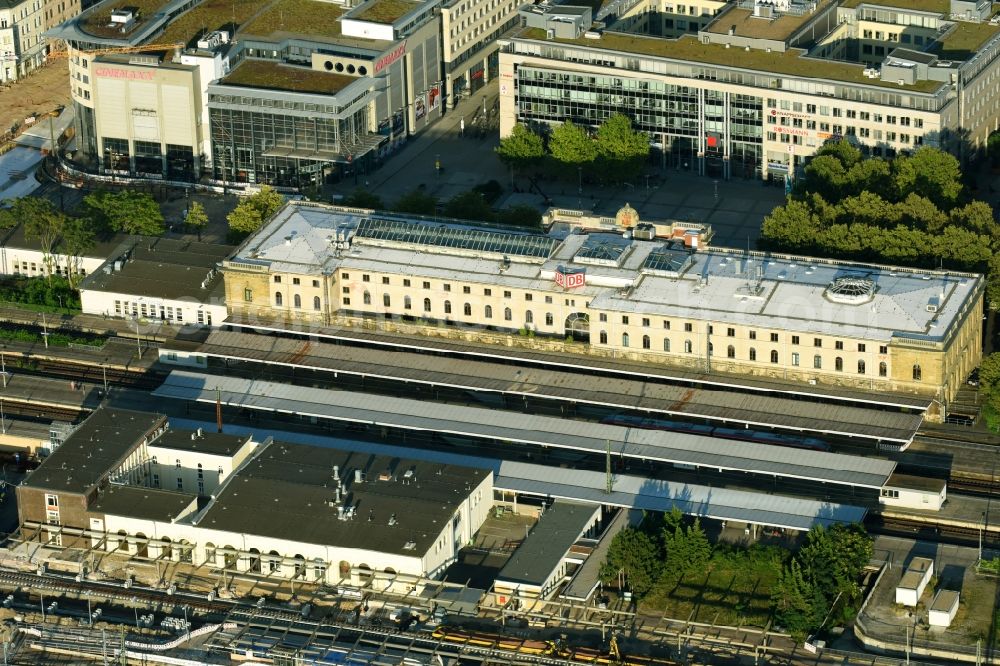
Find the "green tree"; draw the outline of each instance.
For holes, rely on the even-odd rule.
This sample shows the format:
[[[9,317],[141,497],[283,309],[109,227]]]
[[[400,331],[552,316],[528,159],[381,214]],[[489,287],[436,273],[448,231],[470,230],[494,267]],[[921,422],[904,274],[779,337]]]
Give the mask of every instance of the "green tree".
[[[501,139],[496,151],[497,155],[505,164],[514,169],[520,169],[539,162],[545,155],[545,149],[543,139],[521,123],[517,123],[508,136]]]
[[[892,201],[893,188],[891,168],[889,162],[881,158],[871,158],[859,161],[849,168],[844,177],[844,195],[851,194],[858,194],[863,191],[869,191]],[[829,200],[835,200],[842,195],[839,194]]]
[[[894,226],[898,221],[899,215],[894,205],[871,192],[864,191],[856,196],[852,196],[842,199],[838,207],[838,216],[841,221],[848,222],[869,224],[875,226]]]
[[[164,219],[159,206],[149,193],[126,190],[122,190],[117,192],[101,191],[88,194],[83,201],[93,219],[105,229],[115,232],[157,236],[165,232]]]
[[[1000,131],[997,131],[990,134],[987,141],[987,154],[991,161],[994,167],[1000,166]]]
[[[70,217],[65,220],[61,233],[61,243],[66,262],[65,271],[68,281],[69,290],[76,289],[79,277],[80,260],[85,254],[93,249],[96,243],[96,236],[93,221],[88,218]]]
[[[497,214],[497,222],[507,225],[537,229],[541,228],[541,213],[533,207],[528,205],[519,205],[509,208],[500,210]]]
[[[980,389],[983,394],[989,396],[995,396],[1000,395],[1000,352],[996,352],[983,357],[979,370],[979,375]]]
[[[201,235],[203,230],[207,225],[209,220],[203,205],[197,201],[191,201],[186,214],[184,222],[186,228],[195,230],[199,241],[201,241]]]
[[[854,166],[862,161],[863,156],[860,150],[854,146],[846,139],[841,139],[837,141],[828,141],[817,150],[816,156],[830,156],[835,158],[841,163],[845,170],[850,169]]]
[[[919,149],[911,155],[902,155],[895,158],[892,164],[893,178],[897,196],[902,199],[912,192],[925,196],[941,208],[950,208],[955,204],[963,189],[959,162],[953,155],[936,148],[926,146]]]
[[[227,216],[227,221],[231,234],[237,237],[244,237],[258,230],[264,222],[258,210],[249,203],[244,201],[238,204]]]
[[[986,306],[992,310],[1000,309],[1000,252],[994,252],[988,263],[986,286]]]
[[[805,176],[799,187],[804,191],[817,193],[828,200],[834,200],[840,196],[844,190],[848,172],[842,161],[834,154],[818,154],[808,162],[804,170]]]
[[[994,248],[1000,249],[1000,226],[996,221],[992,207],[986,201],[972,201],[964,206],[952,209],[949,214],[949,218],[952,224],[974,233],[987,235],[991,239],[991,243]]]
[[[600,570],[600,578],[606,583],[612,582],[623,576],[627,582],[628,587],[636,598],[641,598],[648,593],[659,576],[661,568],[659,548],[651,536],[640,530],[629,527],[616,534],[609,547],[606,560]]]
[[[550,154],[567,174],[581,167],[589,170],[597,158],[598,147],[585,128],[578,126],[568,120],[552,129],[548,144]]]
[[[940,231],[948,221],[948,216],[944,213],[930,200],[915,193],[909,193],[905,199],[895,204],[895,217],[897,221],[910,227],[933,233]]]
[[[764,220],[762,226],[762,241],[768,248],[785,250],[795,252],[808,252],[815,247],[817,239],[822,235],[823,227],[814,214],[809,202],[790,198],[785,205],[776,207]]]
[[[495,217],[491,208],[481,193],[474,191],[468,191],[455,196],[446,203],[443,210],[444,216],[461,219],[484,221],[492,221]]]
[[[822,616],[825,600],[822,596],[806,578],[799,563],[793,559],[788,566],[784,568],[772,593],[772,601],[775,611],[775,620],[799,641],[803,639],[822,622]]]
[[[284,199],[281,194],[269,186],[263,185],[259,191],[242,199],[239,203],[227,217],[230,231],[236,236],[245,236],[255,232],[262,226],[264,222],[274,216],[284,204]]]
[[[357,188],[350,194],[345,197],[343,201],[343,205],[353,207],[384,211],[385,207],[382,199],[373,193],[363,188]]]
[[[861,595],[860,578],[864,568],[870,560],[873,552],[872,540],[860,525],[850,525],[836,524],[828,529],[821,526],[814,527],[807,535],[806,543],[800,550],[796,558],[801,565],[803,575],[810,584],[832,604],[839,596],[844,603],[860,600]]]
[[[631,118],[622,114],[615,114],[600,125],[596,133],[597,158],[604,174],[613,175],[613,179],[626,180],[634,177],[641,172],[648,158],[650,150],[649,140],[646,134],[633,128]]]
[[[437,201],[434,197],[419,189],[415,189],[404,195],[393,204],[392,210],[397,212],[424,215],[434,215],[436,212]]]
[[[19,199],[11,210],[23,221],[25,239],[30,240],[38,240],[43,256],[43,261],[49,281],[54,271],[52,254],[55,246],[64,230],[68,217],[56,209],[48,199],[30,197],[26,199]]]

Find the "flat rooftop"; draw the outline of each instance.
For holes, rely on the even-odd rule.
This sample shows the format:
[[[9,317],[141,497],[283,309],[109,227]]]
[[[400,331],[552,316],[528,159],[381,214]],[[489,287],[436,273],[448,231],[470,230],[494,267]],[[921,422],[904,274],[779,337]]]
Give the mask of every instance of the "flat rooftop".
[[[341,32],[340,17],[346,12],[343,7],[334,3],[315,0],[275,0],[238,31],[241,35],[269,36],[275,33],[288,33],[305,36],[330,38],[339,36]]]
[[[24,249],[36,250],[40,251],[42,247],[40,240],[36,237],[28,238],[25,233],[25,225],[21,224],[6,232],[0,244],[3,247],[9,250]],[[107,257],[124,242],[130,238],[126,234],[117,234],[96,235],[94,245],[85,255],[89,257]],[[62,252],[62,239],[58,238],[52,251],[57,254]]]
[[[411,0],[371,0],[356,11],[351,13],[350,18],[358,20],[390,25],[421,5]]]
[[[566,556],[570,549],[593,522],[600,509],[597,505],[557,500],[544,511],[531,531],[497,575],[497,584],[541,586],[546,582]]]
[[[715,34],[726,34],[732,29],[735,36],[742,37],[783,41],[788,39],[821,11],[833,4],[837,0],[821,0],[814,11],[799,13],[782,13],[775,19],[754,16],[752,9],[746,9],[732,5],[706,27],[706,31]]]
[[[232,477],[198,523],[201,528],[251,534],[319,545],[336,544],[362,550],[391,553],[421,558],[449,525],[458,507],[491,473],[487,470],[275,441]],[[334,466],[341,480],[344,504],[354,508],[354,519],[339,520],[337,508],[327,504],[335,498]],[[365,475],[362,483],[355,480],[356,471]]]
[[[294,92],[327,94],[336,94],[358,79],[357,78],[299,67],[268,60],[246,59],[218,83],[223,85]]]
[[[868,5],[942,14],[950,12],[950,0],[843,0],[841,6],[847,8],[855,8],[863,4]]]
[[[83,421],[61,446],[43,461],[39,467],[26,478],[22,485],[30,487],[76,493],[86,493],[92,486],[96,485],[140,443],[144,436],[166,419],[161,415],[120,409],[100,408]]]
[[[198,6],[182,14],[168,24],[166,31],[156,40],[165,43],[183,43],[188,46],[196,39],[210,32],[235,25],[241,26],[263,8],[260,0],[204,0]]]
[[[88,508],[89,513],[100,513],[137,519],[170,522],[196,501],[197,495],[136,486],[110,485]]]
[[[785,477],[880,489],[896,467],[895,461],[792,448],[683,433],[641,429],[545,416],[518,414],[516,419],[507,413],[485,408],[443,404],[350,391],[340,391],[175,370],[154,393],[155,397],[214,403],[220,394],[224,405],[265,411],[297,414],[304,417],[442,433],[490,441],[505,441],[574,451],[604,457],[609,441],[615,456],[723,470],[732,470],[777,477]]]
[[[160,436],[152,445],[159,448],[202,453],[211,455],[231,457],[237,453],[252,437],[245,435],[232,435],[202,430],[200,434],[193,430],[175,430],[172,429]]]
[[[987,42],[1000,33],[1000,25],[994,25],[987,22],[977,23],[960,21],[932,46],[932,51],[944,60],[966,60],[970,58]]]
[[[537,28],[524,28],[515,37],[553,44],[566,44],[581,47],[676,60],[700,65],[709,64],[781,75],[797,76],[810,79],[824,79],[864,85],[930,93],[935,91],[945,84],[935,81],[918,81],[910,86],[864,77],[865,65],[805,57],[805,50],[789,49],[784,52],[727,48],[721,44],[703,44],[695,36],[686,36],[676,39],[604,31],[599,39],[578,38],[574,39],[547,39],[545,30]]]
[[[107,273],[102,269],[93,272],[82,281],[80,289],[175,300],[190,299],[201,302],[223,302],[225,293],[224,283],[220,271],[208,276],[233,250],[232,246],[160,238],[144,237],[119,246],[117,255],[112,253],[106,266],[112,266],[115,259],[127,252],[129,257],[120,270]]]
[[[476,282],[490,286],[542,291],[555,291],[553,277],[559,265],[585,269],[587,284],[574,292],[590,300],[589,309],[699,321],[708,320],[794,333],[810,333],[885,342],[904,337],[940,342],[947,336],[981,292],[981,275],[869,265],[797,256],[710,249],[688,255],[661,242],[633,240],[618,262],[596,264],[579,257],[591,235],[571,234],[559,242],[547,235],[482,229],[473,225],[440,221],[400,220],[401,216],[347,212],[332,207],[288,205],[236,251],[232,261],[269,266],[271,271],[313,273],[342,269],[393,273],[408,277]],[[854,301],[834,299],[831,284],[869,284],[871,296]],[[338,255],[327,239],[340,230],[352,239],[351,252]],[[679,270],[661,262],[668,252],[681,253],[685,261]],[[502,272],[499,260],[505,256],[511,261]],[[753,291],[747,290],[748,280],[756,283]],[[809,339],[801,353],[812,347]]]
[[[163,8],[170,4],[174,0],[113,0],[100,6],[100,8],[88,14],[78,23],[78,27],[83,31],[97,37],[127,39],[128,35],[138,30],[142,23],[150,19]],[[112,24],[111,17],[113,11],[127,8],[134,8],[138,10],[138,16],[135,22],[126,32],[121,32],[119,24]]]

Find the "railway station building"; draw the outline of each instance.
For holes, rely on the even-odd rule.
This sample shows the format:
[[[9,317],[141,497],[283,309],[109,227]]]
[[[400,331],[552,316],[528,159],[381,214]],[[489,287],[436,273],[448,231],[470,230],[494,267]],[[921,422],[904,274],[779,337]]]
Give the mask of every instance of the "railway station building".
[[[500,53],[501,136],[508,135],[517,122],[545,128],[569,120],[594,129],[611,114],[629,115],[636,127],[648,134],[663,167],[696,172],[718,178],[791,178],[827,139],[846,138],[868,155],[890,156],[926,145],[942,147],[964,160],[983,149],[988,135],[1000,127],[1000,18],[989,0],[750,0],[726,3],[710,0],[686,3],[642,1],[603,3],[592,19],[577,7],[527,4],[521,8],[522,30],[502,42]]]
[[[493,496],[492,471],[274,441],[271,437],[258,441],[251,436],[174,430],[163,415],[105,408],[95,411],[16,489],[22,538],[97,552],[115,552],[141,559],[174,562],[309,581],[364,583],[376,572],[429,577],[442,573],[489,515]]]
[[[622,209],[616,231],[541,234],[296,202],[282,209],[222,264],[230,319],[298,329],[334,324],[541,348],[609,358],[622,358],[672,366],[695,372],[746,375],[805,384],[825,384],[876,392],[911,393],[931,398],[942,413],[980,359],[984,279],[974,274],[881,266],[788,255],[718,249],[696,249],[685,239],[660,239],[645,233],[634,210]]]

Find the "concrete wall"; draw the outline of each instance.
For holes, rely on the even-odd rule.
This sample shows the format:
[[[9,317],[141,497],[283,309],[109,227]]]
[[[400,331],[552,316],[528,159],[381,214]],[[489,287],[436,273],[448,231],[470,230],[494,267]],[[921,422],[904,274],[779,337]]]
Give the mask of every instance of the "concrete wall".
[[[40,250],[12,247],[0,247],[0,273],[11,275],[23,275],[31,277],[47,275],[45,256]],[[50,259],[53,273],[65,275],[67,270],[72,271],[81,276],[90,274],[99,268],[107,257],[86,256],[75,258],[56,253],[51,255]]]

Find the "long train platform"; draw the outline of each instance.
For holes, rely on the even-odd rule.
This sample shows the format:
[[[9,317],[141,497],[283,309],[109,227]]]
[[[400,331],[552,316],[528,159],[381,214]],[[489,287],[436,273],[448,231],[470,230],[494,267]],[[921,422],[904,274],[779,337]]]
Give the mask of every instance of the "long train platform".
[[[247,362],[357,376],[504,395],[645,411],[655,415],[679,416],[741,426],[770,428],[887,442],[905,449],[922,423],[921,414],[861,407],[847,404],[808,402],[781,395],[732,392],[717,386],[691,387],[627,377],[599,377],[544,367],[522,367],[475,358],[444,358],[401,349],[370,348],[232,331],[213,331],[195,353],[229,362]]]
[[[223,404],[243,409],[292,414],[300,417],[420,431],[499,442],[511,442],[586,454],[672,464],[683,469],[725,470],[758,475],[772,479],[780,477],[854,488],[881,489],[894,470],[897,463],[887,460],[720,439],[692,434],[639,429],[543,416],[511,414],[483,408],[430,403],[409,399],[316,388],[175,370],[153,394],[154,397],[215,404],[217,397]]]

